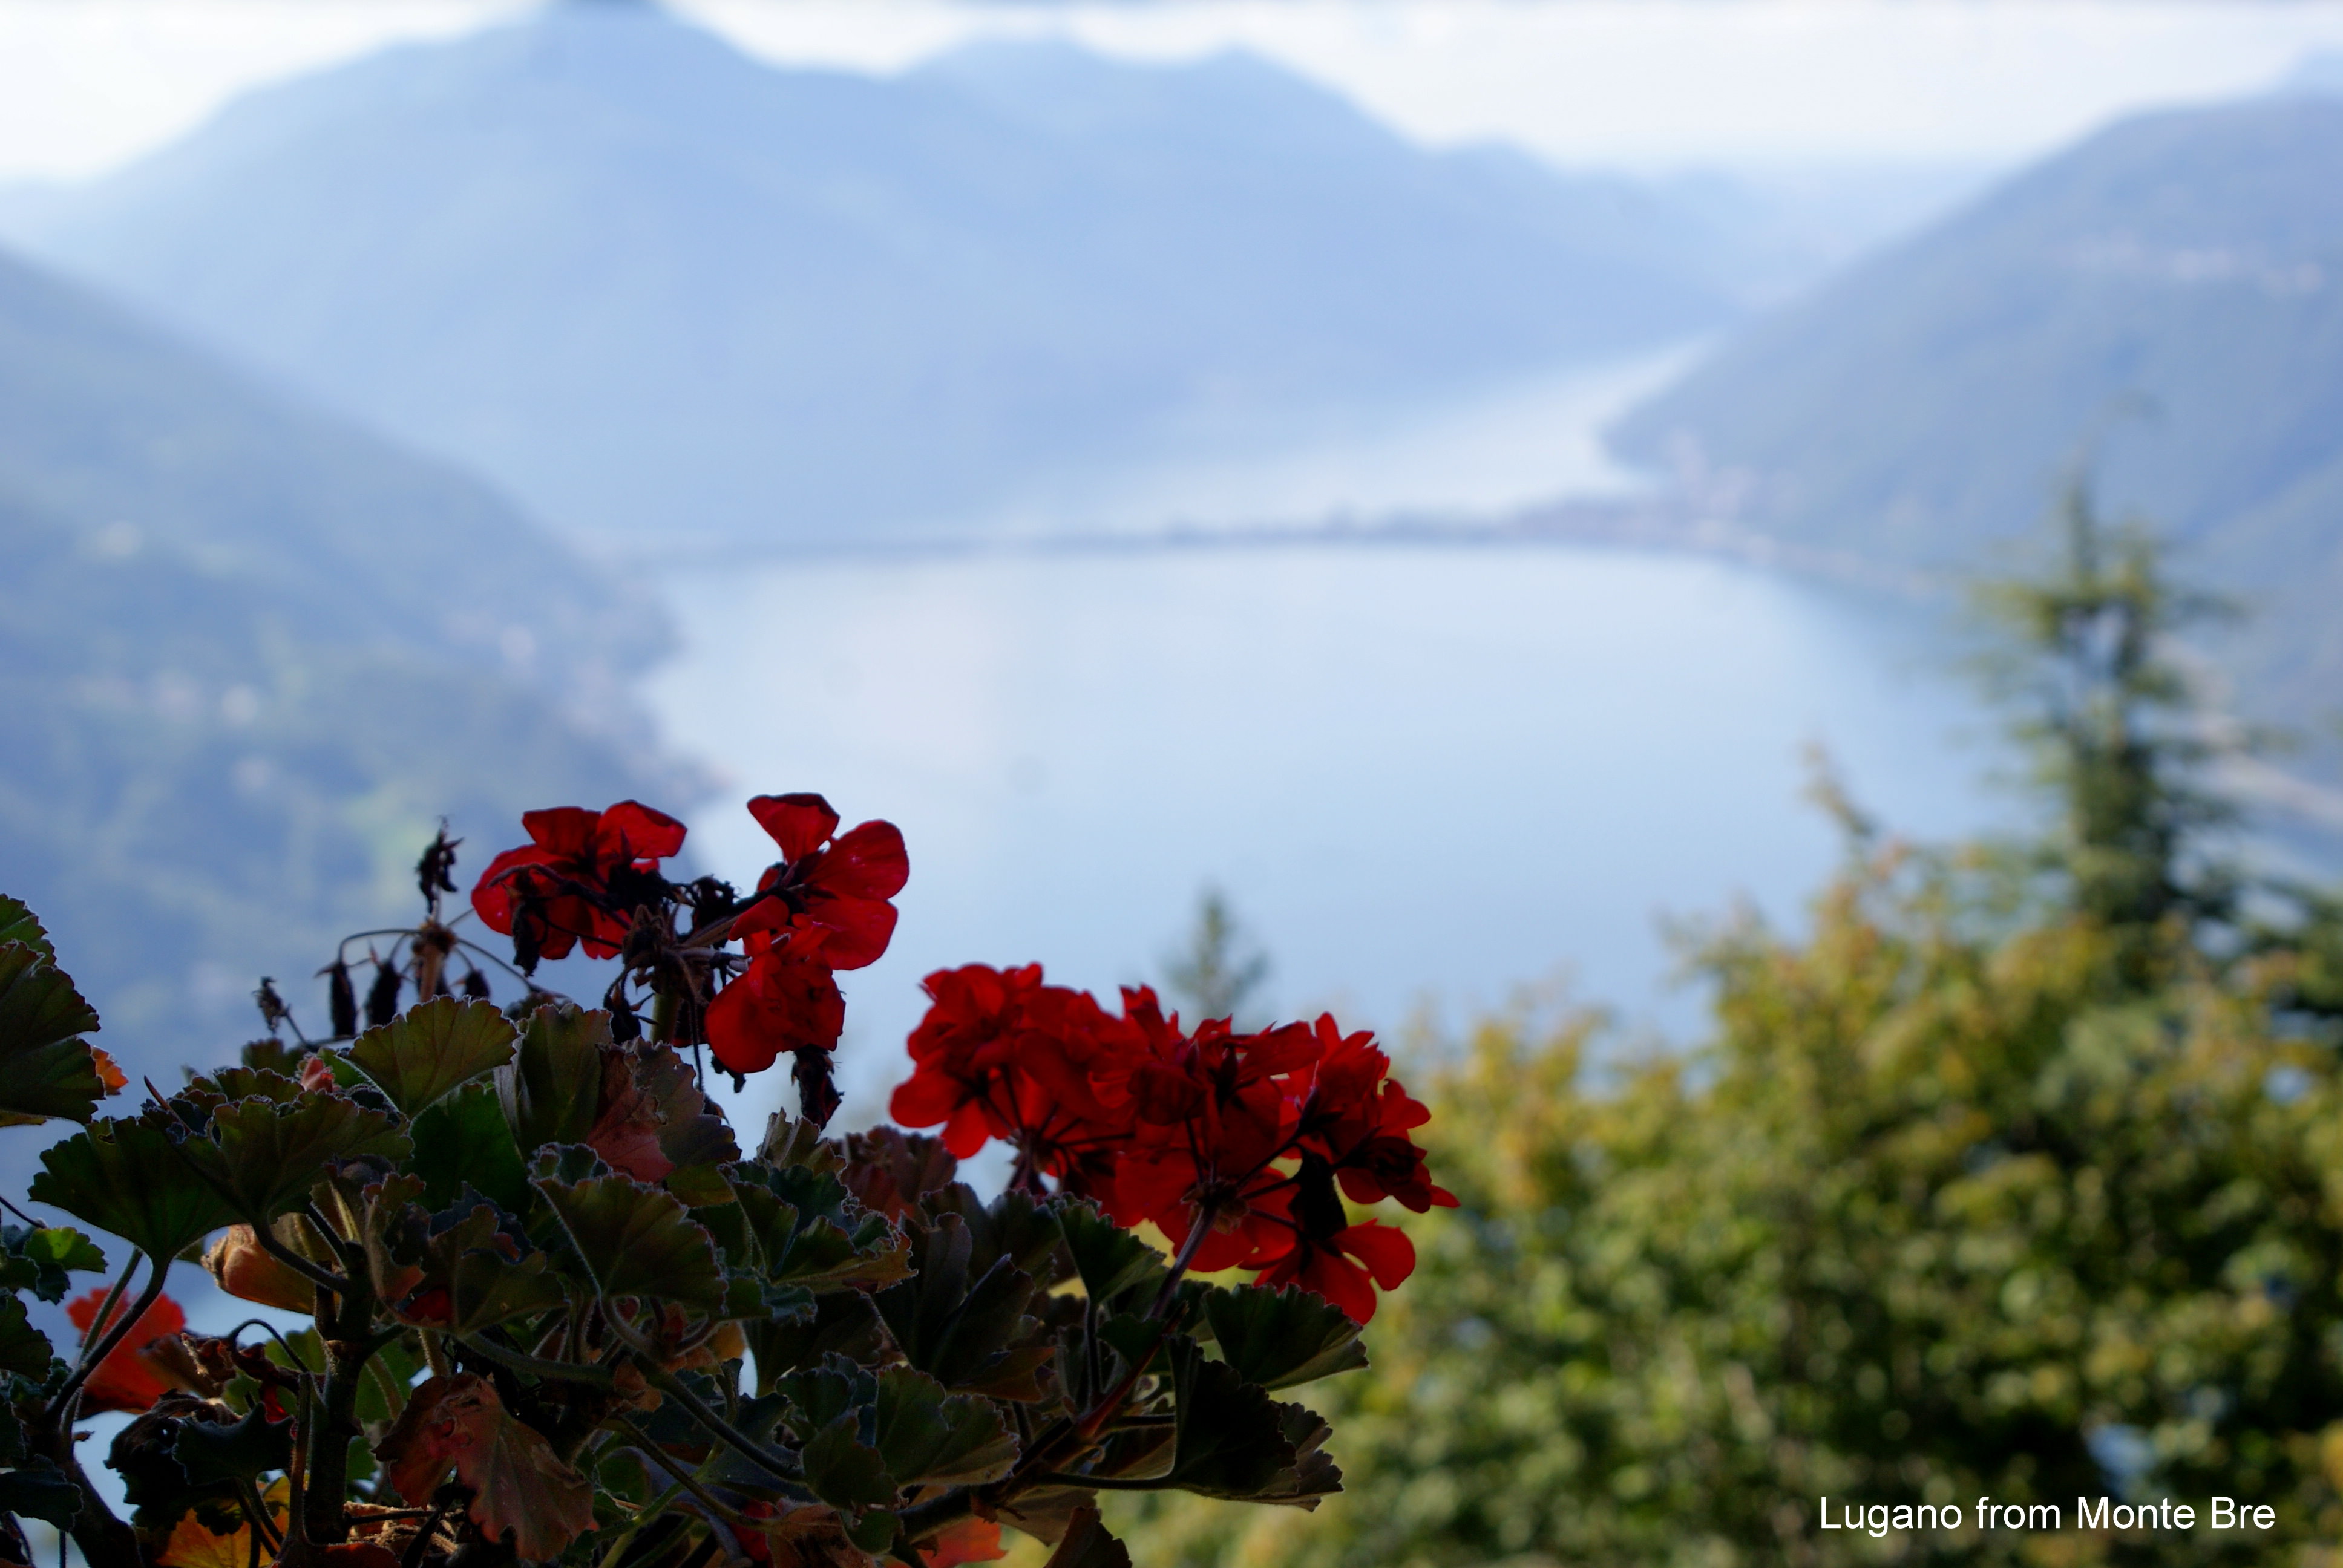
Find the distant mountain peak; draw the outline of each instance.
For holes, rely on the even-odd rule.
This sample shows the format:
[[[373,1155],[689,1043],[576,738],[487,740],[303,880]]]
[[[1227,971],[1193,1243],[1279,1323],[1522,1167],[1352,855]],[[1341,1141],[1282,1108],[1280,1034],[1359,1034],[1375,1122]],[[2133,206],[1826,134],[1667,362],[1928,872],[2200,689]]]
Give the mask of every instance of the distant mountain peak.
[[[1104,57],[1061,40],[979,45],[892,77],[763,64],[685,15],[657,5],[567,0],[463,38],[403,47],[246,97],[189,139],[49,206],[27,245],[423,447],[467,459],[554,520],[602,536],[798,540],[987,528],[1051,495],[1131,467],[1257,447],[1402,401],[1422,403],[1658,347],[1714,326],[1734,307],[1674,225],[1546,168],[1422,148],[1294,71],[1239,52],[1174,64]]]
[[[1204,142],[1273,134],[1343,143],[1397,143],[1403,138],[1334,89],[1254,52],[1233,46],[1183,59],[1137,59],[1100,53],[1065,37],[976,39],[932,59],[912,72],[914,79],[948,87],[1009,118],[1062,135],[1177,135]]]

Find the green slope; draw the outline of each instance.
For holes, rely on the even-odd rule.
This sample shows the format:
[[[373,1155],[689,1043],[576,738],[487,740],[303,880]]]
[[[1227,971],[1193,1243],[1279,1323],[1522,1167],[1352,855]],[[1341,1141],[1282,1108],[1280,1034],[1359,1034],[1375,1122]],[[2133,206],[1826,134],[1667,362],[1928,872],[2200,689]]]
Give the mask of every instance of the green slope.
[[[1761,532],[1871,559],[1939,568],[1978,564],[1993,543],[2034,527],[2077,453],[2095,448],[2103,498],[2156,520],[2180,542],[2182,568],[2239,593],[2258,617],[2229,653],[2251,709],[2310,726],[2342,706],[2343,631],[2331,612],[2343,575],[2343,99],[2304,95],[2145,116],[2117,126],[2013,180],[1964,213],[1757,326],[1622,425],[1617,444],[1635,459],[1677,469],[1711,494],[1740,493],[1739,519]]]
[[[441,812],[471,835],[474,870],[525,807],[561,800],[601,801],[659,782],[636,749],[572,715],[659,647],[659,623],[479,484],[317,417],[62,282],[0,256],[0,888],[33,901],[106,1018],[108,1041],[133,1069],[164,1073],[247,1036],[254,977],[273,972],[308,1000],[322,938],[412,907],[411,860]]]

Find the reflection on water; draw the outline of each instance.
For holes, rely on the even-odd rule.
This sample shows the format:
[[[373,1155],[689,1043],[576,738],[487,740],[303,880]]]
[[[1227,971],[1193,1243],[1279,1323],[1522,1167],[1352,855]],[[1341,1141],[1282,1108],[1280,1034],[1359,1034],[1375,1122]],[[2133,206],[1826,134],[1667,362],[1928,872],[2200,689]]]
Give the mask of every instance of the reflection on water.
[[[760,790],[821,789],[850,821],[886,815],[904,827],[914,869],[894,950],[850,982],[850,1076],[866,1086],[897,1077],[920,975],[944,963],[1046,961],[1052,978],[1100,989],[1155,973],[1206,882],[1224,887],[1275,957],[1274,1000],[1286,1012],[1339,1003],[1345,1017],[1390,1029],[1427,996],[1457,1011],[1569,968],[1578,994],[1682,1033],[1697,1019],[1694,1001],[1668,990],[1661,916],[1719,913],[1740,894],[1788,919],[1837,854],[1831,828],[1801,799],[1804,747],[1827,746],[1864,802],[1906,833],[1946,835],[1983,820],[1981,727],[1965,692],[1944,673],[1923,615],[1705,559],[1571,548],[1357,547],[817,563],[675,575],[690,644],[649,693],[674,741],[726,771],[733,800]],[[770,857],[746,813],[714,804],[698,813],[691,849],[714,870],[744,879]]]

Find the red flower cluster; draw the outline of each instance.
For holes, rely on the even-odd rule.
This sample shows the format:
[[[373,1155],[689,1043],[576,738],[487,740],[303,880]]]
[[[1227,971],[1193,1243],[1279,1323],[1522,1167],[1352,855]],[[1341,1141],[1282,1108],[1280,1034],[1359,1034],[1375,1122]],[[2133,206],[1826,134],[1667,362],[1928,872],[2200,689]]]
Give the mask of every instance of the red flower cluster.
[[[472,906],[488,929],[514,937],[525,970],[534,970],[536,958],[562,959],[580,941],[590,957],[611,958],[625,940],[637,902],[657,903],[665,894],[656,863],[679,852],[688,829],[672,817],[633,801],[623,801],[598,813],[570,806],[525,813],[522,819],[533,843],[503,852],[492,861],[471,893]]]
[[[765,1070],[785,1051],[799,1053],[795,1077],[810,1115],[817,1099],[835,1108],[825,1054],[834,1049],[843,1028],[843,1002],[832,971],[867,967],[884,953],[898,919],[890,900],[909,880],[908,859],[900,833],[891,823],[870,820],[839,835],[840,815],[817,793],[753,798],[747,808],[779,846],[783,859],[764,871],[754,900],[734,920],[729,935],[742,941],[749,966],[716,997],[707,1015],[709,1043],[719,1062],[736,1074]]]
[[[1413,1270],[1413,1249],[1403,1233],[1373,1221],[1351,1222],[1342,1197],[1365,1205],[1390,1197],[1416,1212],[1456,1200],[1432,1182],[1422,1151],[1407,1135],[1430,1116],[1389,1074],[1389,1059],[1365,1032],[1343,1035],[1331,1017],[1243,1034],[1219,1020],[1185,1032],[1148,989],[1124,990],[1121,1016],[1110,1014],[1087,994],[1043,983],[1039,965],[1007,971],[971,965],[929,976],[930,1010],[909,1041],[915,1072],[893,1095],[891,1115],[906,1127],[943,1125],[947,1148],[964,1158],[997,1136],[1017,1150],[1017,1181],[1036,1189],[1051,1178],[1061,1190],[1094,1199],[1121,1225],[1155,1222],[1195,1269],[1253,1268],[1266,1283],[1298,1283],[1364,1323],[1375,1311],[1374,1285],[1393,1289]]]
[[[598,812],[569,807],[530,812],[522,818],[533,843],[498,854],[471,892],[473,906],[488,928],[512,936],[520,968],[532,971],[539,959],[561,959],[580,944],[591,958],[621,953],[659,989],[660,966],[691,970],[689,1012],[719,1065],[737,1075],[762,1071],[790,1052],[805,1112],[824,1122],[837,1103],[828,1058],[843,1030],[844,1003],[833,974],[871,964],[886,951],[898,917],[890,901],[909,879],[901,833],[890,823],[872,820],[839,834],[839,816],[820,795],[802,793],[751,799],[747,807],[782,853],[745,900],[711,880],[679,887],[662,877],[658,862],[680,852],[687,829],[673,818],[629,800]],[[706,922],[678,931],[676,913],[688,904]],[[610,1004],[630,1020],[622,976]],[[741,945],[737,959],[722,952],[734,940]]]

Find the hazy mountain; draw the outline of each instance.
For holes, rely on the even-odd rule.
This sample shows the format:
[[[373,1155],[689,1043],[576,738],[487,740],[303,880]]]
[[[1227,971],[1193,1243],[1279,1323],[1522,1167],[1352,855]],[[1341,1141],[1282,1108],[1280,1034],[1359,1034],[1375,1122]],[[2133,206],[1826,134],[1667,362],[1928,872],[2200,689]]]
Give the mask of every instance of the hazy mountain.
[[[616,681],[662,643],[658,616],[617,591],[479,483],[314,414],[59,279],[0,256],[0,689],[9,739],[0,752],[0,888],[34,904],[107,1020],[107,1040],[132,1067],[164,1073],[249,1037],[254,977],[274,972],[321,1023],[314,992],[325,939],[416,908],[410,865],[441,813],[471,838],[464,864],[475,872],[528,807],[569,799],[597,804],[659,782],[647,751],[624,734]]]
[[[767,66],[652,5],[586,0],[458,41],[409,46],[244,98],[183,143],[97,184],[17,209],[24,242],[410,440],[488,472],[555,523],[614,533],[834,538],[1003,507],[1061,473],[1262,439],[1354,406],[1440,393],[1676,340],[1730,314],[1684,216],[1626,181],[1565,178],[1518,153],[1423,151],[1314,85],[1243,54],[1181,65],[1119,65],[1058,44],[985,45],[893,79]]]
[[[2079,451],[2093,450],[2101,495],[2115,509],[2142,512],[2182,542],[2182,568],[2241,593],[2258,615],[2234,654],[2252,706],[2300,723],[2343,707],[2343,624],[2332,613],[2343,585],[2343,98],[2298,93],[2127,120],[2009,181],[1958,215],[1753,327],[1624,424],[1618,444],[1634,458],[1679,470],[1694,489],[1762,532],[1861,557],[1934,567],[1976,566],[1986,543],[2034,527]]]

